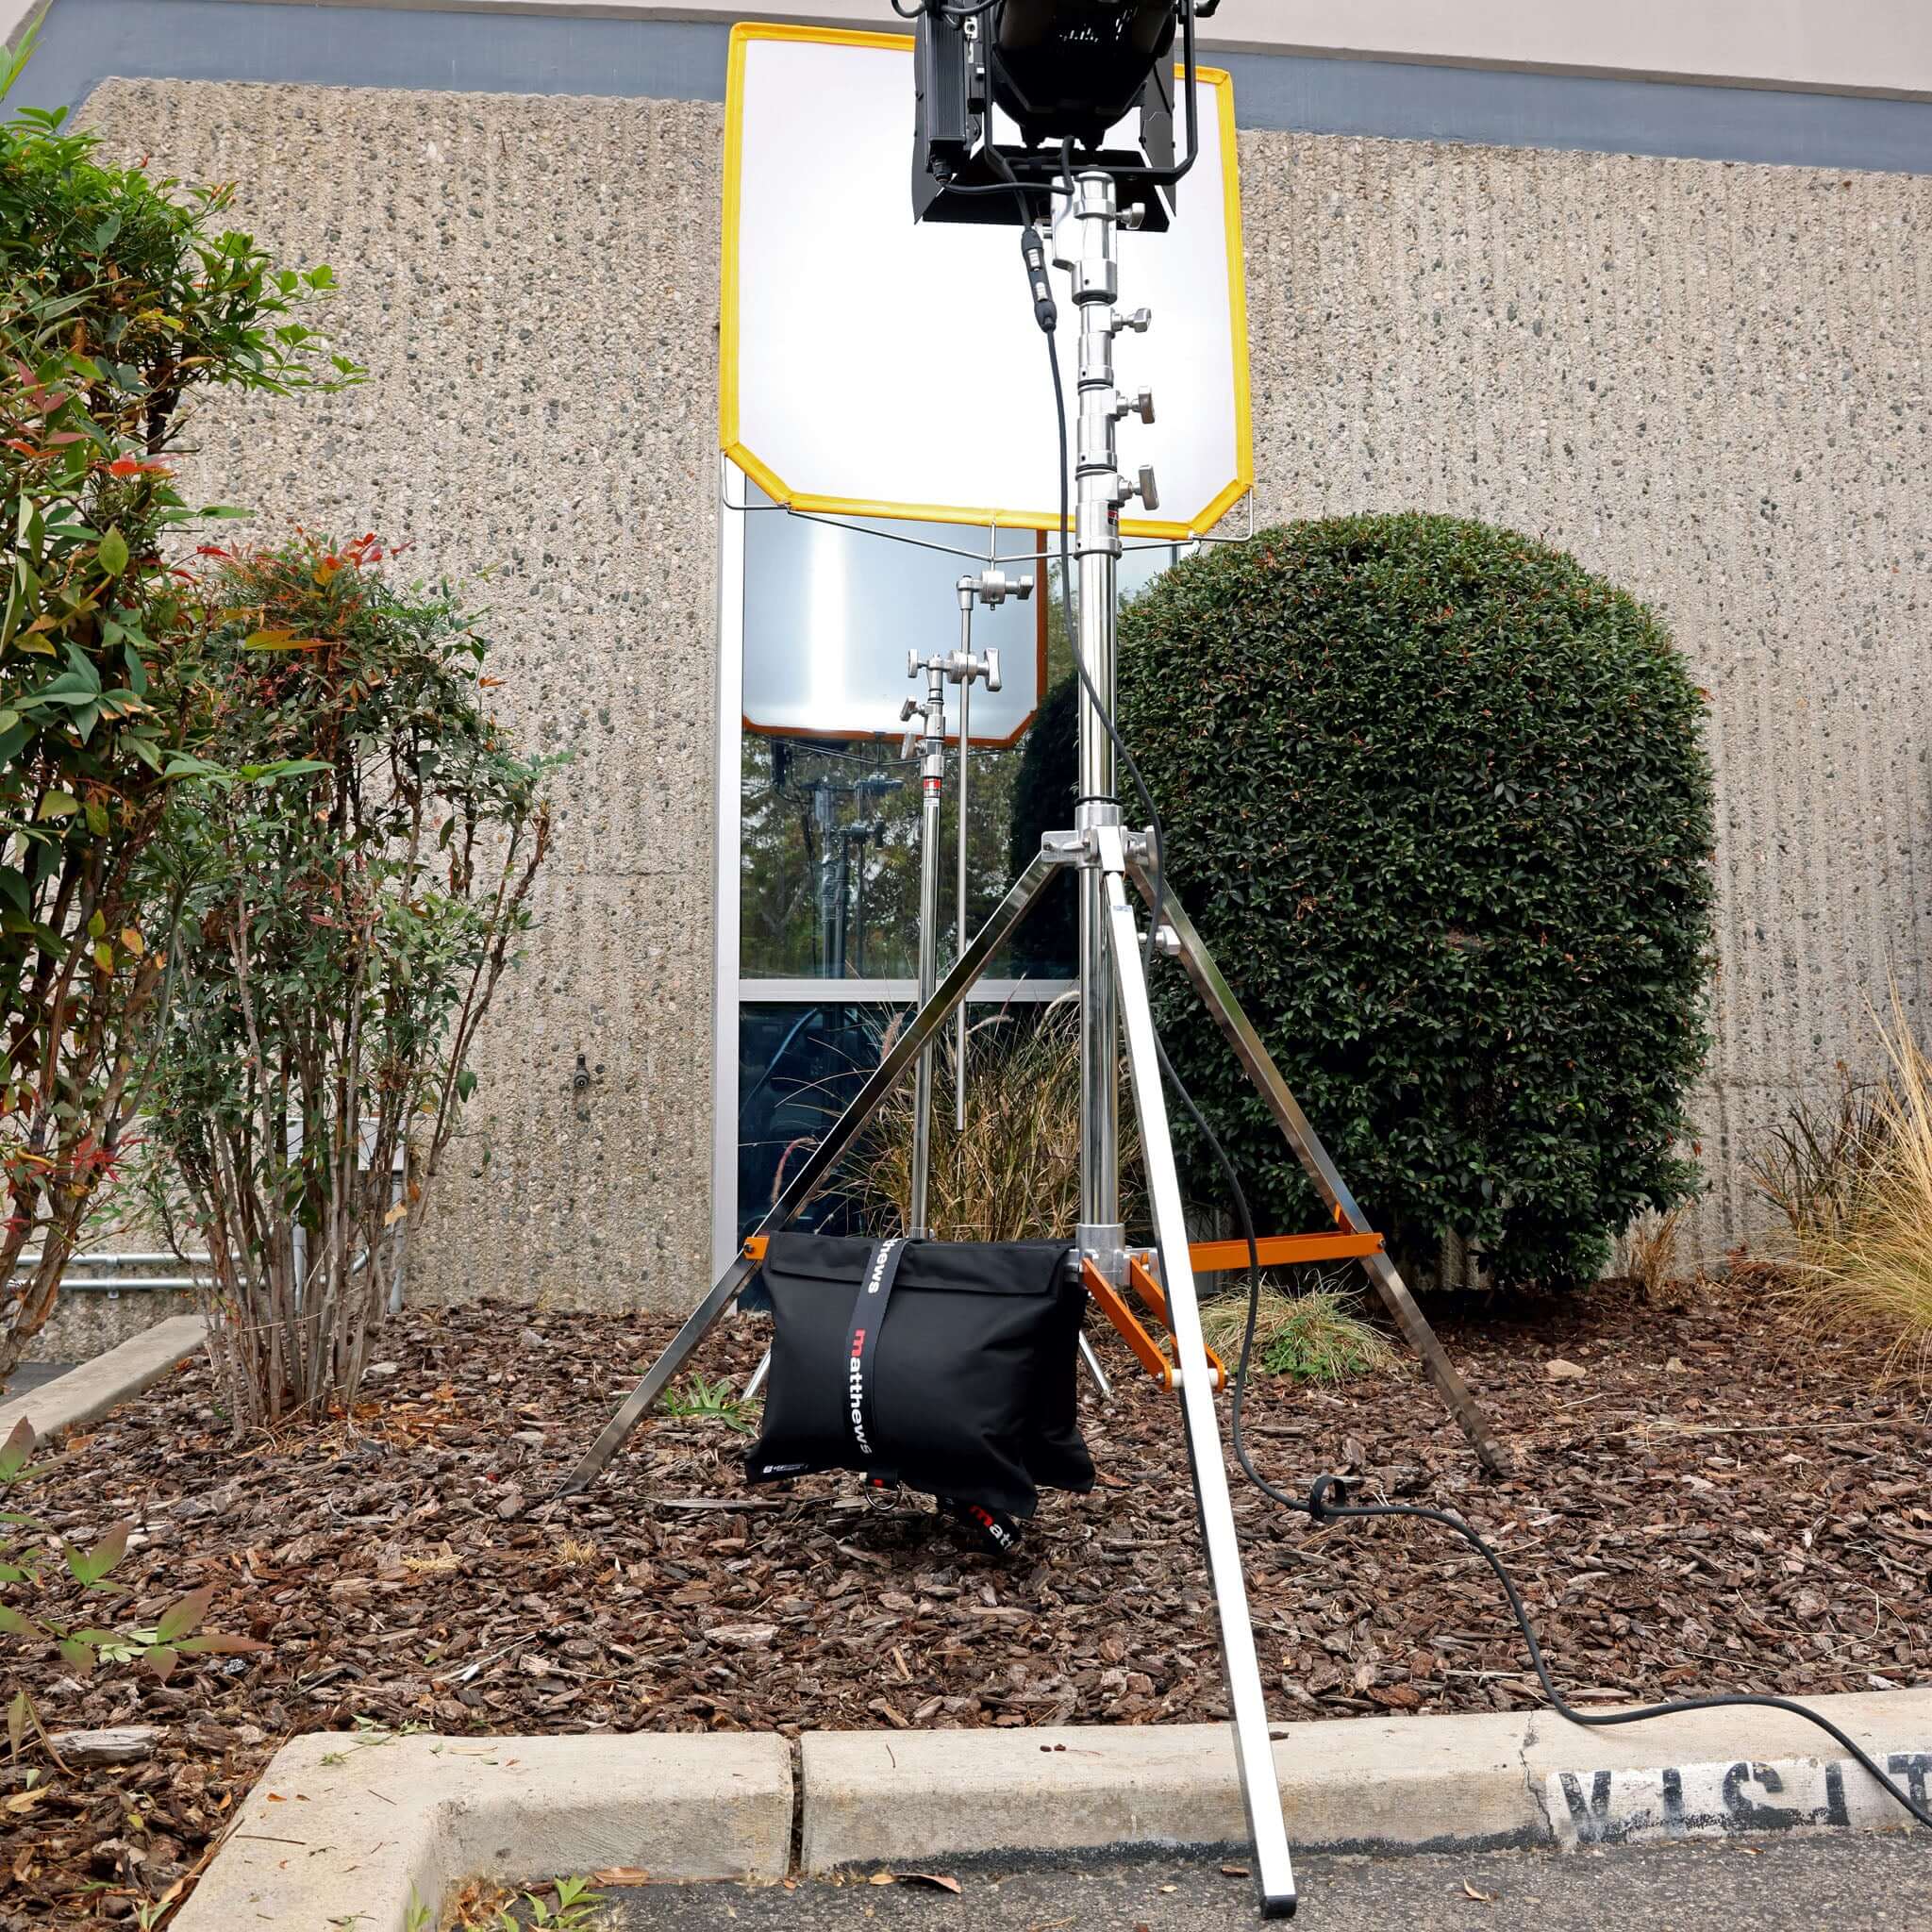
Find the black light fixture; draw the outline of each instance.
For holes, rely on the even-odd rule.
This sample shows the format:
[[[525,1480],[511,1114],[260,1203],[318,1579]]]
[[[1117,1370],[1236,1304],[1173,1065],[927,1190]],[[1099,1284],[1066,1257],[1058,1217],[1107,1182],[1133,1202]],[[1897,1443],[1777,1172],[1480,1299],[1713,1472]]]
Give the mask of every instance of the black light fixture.
[[[1037,211],[1062,166],[1062,143],[1073,142],[1080,166],[1106,168],[1123,190],[1142,189],[1146,227],[1167,226],[1175,185],[1192,164],[1200,147],[1194,94],[1194,22],[1211,15],[1220,0],[920,0],[917,33],[915,147],[911,187],[916,220],[1019,225],[1024,206]],[[1185,149],[1177,163],[1174,145],[1175,77],[1171,58],[1180,41]],[[995,111],[1018,129],[1018,142],[994,139]],[[1132,146],[1111,136],[1129,122],[1139,137]]]
[[[991,16],[990,62],[994,102],[1014,119],[1028,144],[1070,139],[1089,149],[1099,148],[1110,129],[1136,108],[1156,62],[1171,52],[1176,30],[1176,0],[1008,0]]]

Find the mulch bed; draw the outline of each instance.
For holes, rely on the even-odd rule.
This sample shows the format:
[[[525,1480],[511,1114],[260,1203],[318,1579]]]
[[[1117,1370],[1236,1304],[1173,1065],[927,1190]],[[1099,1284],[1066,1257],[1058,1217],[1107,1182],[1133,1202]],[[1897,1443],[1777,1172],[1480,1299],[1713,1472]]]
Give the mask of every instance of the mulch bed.
[[[143,1762],[61,1775],[31,1746],[0,1781],[0,1925],[120,1921],[195,1871],[269,1754],[292,1733],[369,1724],[467,1732],[1145,1724],[1224,1718],[1220,1664],[1176,1415],[1114,1348],[1115,1403],[1085,1409],[1103,1485],[1089,1498],[1048,1497],[1016,1558],[981,1556],[919,1501],[870,1499],[838,1477],[748,1492],[735,1466],[747,1439],[716,1419],[661,1421],[641,1432],[591,1495],[551,1506],[551,1491],[673,1324],[484,1306],[406,1316],[383,1343],[391,1363],[353,1418],[240,1446],[229,1441],[198,1363],[97,1425],[24,1499],[62,1539],[87,1542],[125,1517],[140,1524],[119,1615],[138,1621],[194,1586],[218,1586],[209,1626],[270,1642],[266,1654],[191,1660],[166,1684],[110,1666],[84,1683],[12,1639],[8,1657],[53,1728],[158,1723],[162,1741]],[[1441,1331],[1521,1465],[1514,1480],[1486,1479],[1414,1364],[1330,1391],[1257,1381],[1249,1414],[1257,1459],[1284,1485],[1346,1468],[1395,1496],[1447,1502],[1489,1532],[1524,1588],[1562,1683],[1627,1700],[1724,1686],[1804,1695],[1932,1681],[1932,1431],[1923,1388],[1880,1385],[1877,1349],[1796,1339],[1775,1303],[1745,1280],[1673,1290],[1659,1304],[1615,1284],[1557,1303],[1467,1309]],[[1505,1605],[1474,1555],[1413,1524],[1311,1529],[1236,1482],[1260,1652],[1279,1718],[1524,1708],[1537,1696]],[[763,1332],[748,1321],[715,1338],[701,1360],[706,1374],[747,1375]],[[1553,1380],[1552,1357],[1584,1365],[1583,1378]]]

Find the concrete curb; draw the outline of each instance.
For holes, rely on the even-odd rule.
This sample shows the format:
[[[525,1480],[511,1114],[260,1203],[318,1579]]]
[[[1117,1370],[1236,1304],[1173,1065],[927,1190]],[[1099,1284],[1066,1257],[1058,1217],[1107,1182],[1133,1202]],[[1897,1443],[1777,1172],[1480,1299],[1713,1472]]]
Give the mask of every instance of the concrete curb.
[[[261,1922],[293,1932],[410,1932],[412,1912],[437,1914],[450,1887],[475,1874],[517,1884],[627,1866],[661,1882],[714,1878],[774,1882],[790,1870],[795,1808],[791,1747],[775,1735],[638,1735],[454,1739],[324,1734],[308,1735],[276,1753],[177,1921],[175,1932],[222,1932]],[[1905,1816],[1854,1762],[1807,1755],[1821,1732],[1786,1713],[1747,1709],[1707,1711],[1607,1732],[1583,1731],[1547,1714],[1312,1722],[1278,1727],[1274,1746],[1291,1842],[1297,1851],[1473,1850],[1506,1845],[1578,1846],[1796,1827],[1895,1827]],[[796,1805],[805,1874],[1158,1849],[1241,1847],[1246,1831],[1225,1725],[806,1734]],[[1919,1798],[1932,1783],[1932,1688],[1814,1700]]]
[[[25,1395],[0,1404],[0,1441],[4,1441],[23,1417],[29,1421],[40,1440],[46,1441],[58,1430],[98,1420],[125,1399],[145,1390],[202,1347],[206,1326],[200,1314],[168,1318]]]
[[[470,1875],[525,1882],[629,1866],[662,1880],[724,1878],[774,1881],[787,1871],[794,1812],[790,1746],[774,1735],[601,1735],[457,1739],[310,1734],[279,1750],[246,1801],[232,1832],[173,1924],[175,1932],[223,1932],[270,1923],[281,1932],[325,1932],[353,1924],[358,1932],[408,1932],[411,1913],[426,1907],[435,1924],[446,1890]]]
[[[1700,1712],[1607,1731],[1581,1729],[1550,1713],[1310,1722],[1274,1727],[1274,1754],[1291,1846],[1304,1850],[1380,1851],[1585,1844],[1806,1825],[1886,1826],[1908,1822],[1893,1802],[1817,1728],[1783,1712],[1746,1708]],[[1246,1834],[1229,1729],[1224,1725],[807,1734],[802,1740],[802,1868],[809,1874],[934,1860],[1242,1843]],[[1932,1688],[1809,1699],[1921,1798],[1932,1777]]]

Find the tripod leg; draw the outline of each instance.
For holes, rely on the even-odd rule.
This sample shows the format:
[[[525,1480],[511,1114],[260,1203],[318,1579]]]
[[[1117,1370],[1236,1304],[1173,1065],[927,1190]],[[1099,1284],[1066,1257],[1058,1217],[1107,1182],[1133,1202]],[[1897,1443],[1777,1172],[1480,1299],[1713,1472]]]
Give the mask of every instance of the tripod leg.
[[[745,1404],[757,1399],[769,1374],[772,1357],[771,1349],[767,1347],[756,1370],[742,1391],[740,1400]]]
[[[795,1220],[909,1066],[936,1035],[1040,896],[1055,872],[1078,846],[1073,835],[1051,835],[927,1002],[917,1010],[848,1107],[807,1158],[755,1232],[761,1237],[782,1231]],[[578,1493],[591,1483],[660,1397],[667,1385],[725,1311],[757,1267],[741,1251],[624,1403],[562,1484],[559,1494]]]
[[[1110,1382],[1084,1330],[1079,1338],[1078,1345],[1080,1357],[1092,1380],[1103,1403],[1110,1401],[1112,1392]]]
[[[756,1272],[757,1264],[741,1252],[678,1331],[673,1341],[609,1419],[601,1434],[561,1484],[558,1494],[574,1494],[589,1487],[659,1398],[674,1377],[724,1314],[731,1301]]]
[[[1179,940],[1179,958],[1198,993],[1273,1113],[1279,1127],[1326,1205],[1352,1231],[1367,1231],[1368,1224],[1347,1186],[1189,918],[1170,893],[1164,910],[1165,921]],[[1511,1465],[1467,1386],[1433,1331],[1386,1251],[1363,1257],[1361,1263],[1485,1468],[1495,1474],[1507,1474]],[[1151,879],[1139,863],[1132,868],[1137,886],[1151,901]]]
[[[1215,1405],[1214,1381],[1204,1342],[1138,937],[1125,889],[1118,827],[1102,827],[1098,832],[1109,948],[1125,1034],[1128,1068],[1180,1381],[1180,1396],[1211,1586],[1215,1594],[1238,1763],[1263,1916],[1291,1917],[1296,1895]]]

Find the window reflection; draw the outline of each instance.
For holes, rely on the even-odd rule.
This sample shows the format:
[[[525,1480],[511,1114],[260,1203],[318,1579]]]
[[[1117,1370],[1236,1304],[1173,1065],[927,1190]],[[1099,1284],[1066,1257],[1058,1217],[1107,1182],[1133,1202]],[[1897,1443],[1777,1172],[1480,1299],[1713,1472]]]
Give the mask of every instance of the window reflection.
[[[755,1225],[805,1154],[858,1090],[917,969],[920,800],[918,759],[901,759],[898,704],[924,687],[905,675],[907,650],[949,651],[958,640],[957,580],[971,561],[763,510],[744,517],[744,727],[741,736],[739,1198],[741,1231]],[[998,699],[974,691],[968,934],[989,914],[1048,831],[1071,825],[1076,781],[1076,691],[1055,558],[1037,567],[1043,597],[974,614],[974,648],[1000,647],[1007,690]],[[1059,876],[987,976],[1066,980],[1075,973],[1076,895],[1071,874]],[[941,966],[953,957],[958,753],[951,745],[941,814]],[[1174,560],[1173,549],[1130,547],[1121,560],[1121,595],[1134,595]],[[759,999],[758,984],[800,978],[838,983],[837,1000]],[[816,1203],[806,1225],[842,1230],[849,1210],[835,1193]],[[932,525],[934,541],[967,547],[971,532]],[[927,534],[925,525],[879,524],[888,536]],[[947,687],[949,723],[958,726],[958,687]],[[1003,551],[1024,543],[1008,532]]]
[[[966,526],[892,522],[861,525],[783,513],[747,483],[744,520],[743,713],[747,729],[843,738],[897,737],[901,701],[917,689],[905,668],[909,648],[923,657],[952,650],[958,641],[958,579],[984,563],[946,552],[983,545],[988,533]],[[974,738],[988,743],[1010,743],[1037,708],[1043,689],[1046,630],[1042,605],[1015,599],[974,613],[974,649],[1001,652],[1004,689],[997,694],[977,688],[972,710]],[[1031,532],[1005,530],[996,545],[1009,577],[1040,574],[1029,553],[1039,541]]]
[[[749,1233],[766,1213],[799,1163],[855,1094],[878,1057],[878,1041],[892,1009],[875,1005],[835,1004],[813,1005],[745,1003],[740,1008],[739,1107],[739,1236]],[[845,1233],[852,1226],[849,1205],[835,1189],[818,1196],[796,1224],[804,1229]]]

